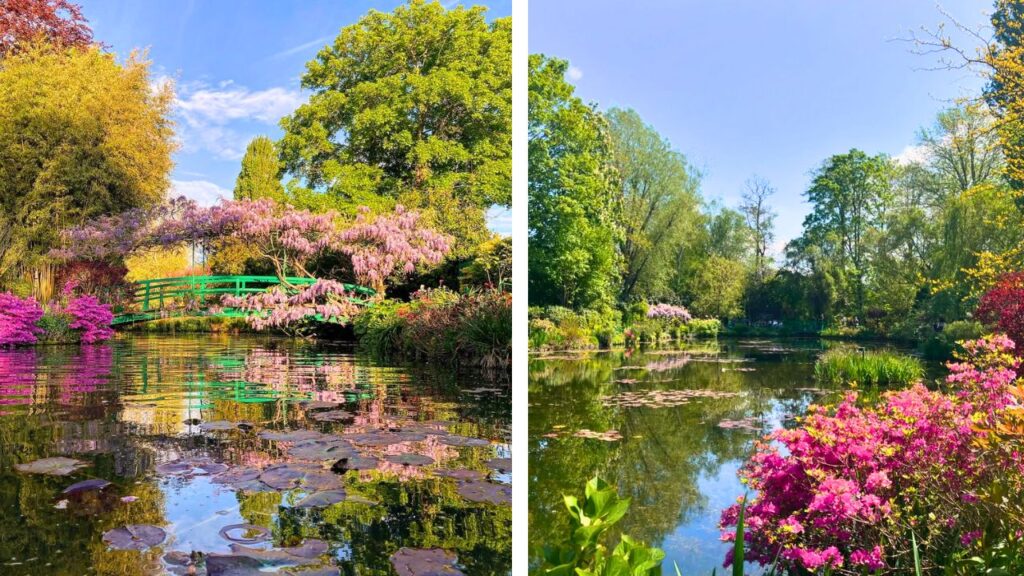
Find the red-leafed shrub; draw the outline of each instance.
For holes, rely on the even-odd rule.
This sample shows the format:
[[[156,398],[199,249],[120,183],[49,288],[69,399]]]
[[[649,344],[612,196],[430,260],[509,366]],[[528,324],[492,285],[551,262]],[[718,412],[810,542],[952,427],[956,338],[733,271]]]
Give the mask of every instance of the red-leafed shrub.
[[[1017,343],[1016,350],[1018,354],[1024,353],[1024,270],[1004,275],[995,286],[985,293],[981,298],[975,313],[979,320],[997,327],[998,331],[1004,333]]]

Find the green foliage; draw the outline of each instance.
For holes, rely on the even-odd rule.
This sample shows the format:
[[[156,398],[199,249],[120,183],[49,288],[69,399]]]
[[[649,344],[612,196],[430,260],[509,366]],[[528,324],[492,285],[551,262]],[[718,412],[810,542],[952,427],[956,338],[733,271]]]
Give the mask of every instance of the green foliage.
[[[512,308],[510,294],[494,289],[474,290],[461,295],[445,288],[418,291],[409,304],[383,300],[354,317],[353,325],[361,347],[375,355],[384,357],[398,355],[431,361],[477,365],[487,368],[509,368],[511,361]]]
[[[622,229],[618,252],[623,256],[623,276],[619,298],[629,302],[635,298],[656,299],[669,295],[669,282],[676,252],[689,245],[695,229],[700,226],[699,197],[700,174],[652,126],[645,124],[636,111],[613,108],[605,114],[611,146],[611,163],[617,174],[619,182],[617,219]]]
[[[618,339],[621,332],[621,312],[608,308],[602,310],[588,309],[577,311],[563,307],[553,306],[547,308],[531,307],[529,313],[530,318],[529,329],[530,346],[534,349],[548,348],[555,349],[587,349],[597,347],[608,348]]]
[[[147,62],[134,55],[122,64],[97,48],[63,50],[40,44],[25,47],[4,60],[0,70],[0,184],[0,278],[7,276],[17,267],[33,266],[56,244],[60,229],[94,217],[161,202],[170,183],[171,154],[175,147],[170,118],[173,95],[169,85],[153,86]]]
[[[742,305],[746,280],[746,271],[742,262],[715,255],[708,258],[701,263],[695,274],[690,280],[689,291],[693,296],[688,307],[694,315],[705,317],[722,318],[734,318],[742,315]]]
[[[80,333],[70,327],[72,318],[67,314],[48,311],[37,321],[37,326],[44,331],[39,337],[39,342],[50,343],[71,343],[78,342],[80,338]]]
[[[942,330],[924,341],[922,345],[922,352],[926,358],[944,360],[951,359],[958,346],[958,342],[977,339],[986,333],[985,327],[979,322],[972,320],[961,320],[952,322],[944,326]]]
[[[282,121],[281,156],[286,170],[303,182],[290,185],[289,195],[311,201],[318,199],[351,214],[360,204],[378,208],[397,201],[423,212],[425,223],[457,238],[455,254],[460,257],[486,237],[485,210],[493,204],[511,205],[511,18],[497,18],[488,24],[483,7],[445,9],[440,3],[412,0],[389,13],[373,11],[346,28],[307,65],[301,86],[312,93],[308,101]]]
[[[630,502],[628,498],[620,499],[615,488],[596,477],[587,482],[583,499],[568,495],[564,496],[564,503],[568,511],[570,526],[569,536],[562,542],[544,547],[544,564],[537,573],[549,576],[657,576],[661,574],[661,563],[665,555],[661,549],[650,547],[625,535],[621,535],[619,544],[610,552],[602,540],[608,530],[621,520],[628,510]]]
[[[923,364],[918,358],[886,351],[869,351],[840,348],[827,351],[819,357],[814,367],[815,376],[820,382],[830,384],[845,384],[854,383],[867,386],[880,385],[899,386],[908,385],[921,379],[924,374]]]
[[[284,188],[281,182],[281,175],[282,167],[273,142],[270,138],[262,135],[253,138],[248,145],[245,154],[242,159],[240,172],[236,180],[233,197],[237,200],[255,200],[263,198],[270,198],[279,202],[284,201]]]
[[[512,237],[495,237],[479,245],[472,260],[462,268],[460,275],[460,281],[463,286],[486,287],[492,287],[511,292],[512,284]]]
[[[693,337],[704,338],[712,338],[717,337],[718,333],[722,330],[722,326],[721,321],[716,318],[705,319],[695,318],[686,323],[687,334]]]
[[[566,61],[531,54],[529,61],[529,221],[531,245],[529,253],[529,297],[531,305],[559,305],[575,307],[595,307],[611,305],[617,290],[618,266],[615,244],[620,235],[614,215],[615,201],[610,151],[605,122],[595,110],[573,95],[574,89],[564,78],[568,65]]]

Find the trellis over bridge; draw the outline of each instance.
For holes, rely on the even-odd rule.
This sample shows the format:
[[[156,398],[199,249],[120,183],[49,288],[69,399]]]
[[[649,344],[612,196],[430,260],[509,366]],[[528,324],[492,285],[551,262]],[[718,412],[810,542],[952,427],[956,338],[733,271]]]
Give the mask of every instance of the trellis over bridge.
[[[318,279],[306,277],[288,277],[283,280],[275,276],[229,275],[209,275],[154,279],[134,282],[134,291],[132,300],[125,311],[114,316],[113,325],[122,325],[174,317],[204,316],[245,318],[258,313],[219,305],[224,295],[243,296],[260,293],[276,286],[304,287],[314,284]],[[361,306],[369,305],[376,293],[372,288],[351,284],[344,284],[346,291],[351,294],[349,301]],[[316,320],[326,321],[317,315]]]

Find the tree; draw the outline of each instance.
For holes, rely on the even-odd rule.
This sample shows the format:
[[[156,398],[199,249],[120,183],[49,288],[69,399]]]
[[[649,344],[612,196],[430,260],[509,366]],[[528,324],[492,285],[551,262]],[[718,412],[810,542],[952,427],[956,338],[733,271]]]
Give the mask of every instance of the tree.
[[[36,43],[6,57],[0,67],[0,181],[0,280],[11,273],[16,265],[25,268],[33,265],[56,243],[58,230],[96,216],[159,203],[167,192],[174,145],[170,115],[173,96],[169,84],[153,88],[147,62],[134,55],[122,65],[96,48],[67,50]]]
[[[891,184],[890,162],[884,156],[869,156],[860,150],[852,149],[849,153],[832,156],[815,173],[812,183],[805,196],[812,205],[811,213],[805,218],[803,235],[792,243],[790,253],[798,258],[805,254],[810,246],[815,246],[829,262],[838,284],[840,304],[844,311],[860,316],[864,313],[865,287],[869,252],[867,240],[887,199]]]
[[[702,262],[696,271],[692,283],[693,298],[688,305],[695,316],[728,319],[739,317],[742,313],[741,305],[744,293],[746,276],[744,264],[740,261],[728,259],[718,255],[712,255]]]
[[[619,299],[627,302],[635,298],[658,299],[666,296],[676,247],[699,226],[699,189],[700,176],[688,163],[683,155],[672,149],[670,143],[643,121],[634,110],[613,109],[606,113],[610,135],[612,163],[618,175],[619,193],[617,218],[623,231],[618,250],[623,259],[623,276]]]
[[[557,304],[576,307],[591,307],[611,304],[614,300],[618,278],[616,244],[619,234],[613,214],[614,196],[613,176],[606,126],[600,115],[573,94],[575,88],[564,79],[568,65],[566,61],[532,54],[529,59],[529,121],[528,134],[529,208],[529,298],[531,305]]]
[[[741,204],[738,209],[744,215],[752,243],[754,260],[753,265],[755,280],[759,283],[764,281],[768,268],[767,253],[769,247],[774,239],[774,224],[776,213],[768,204],[769,198],[776,192],[766,179],[755,176],[746,181]]]
[[[994,38],[984,51],[983,63],[988,67],[989,83],[985,92],[986,99],[999,120],[997,124],[999,137],[1006,160],[1006,176],[1017,196],[1019,206],[1024,208],[1024,41],[1024,35],[1021,31],[1024,24],[1024,3],[1020,0],[996,0],[991,20]]]
[[[426,221],[457,237],[456,252],[465,253],[486,237],[485,210],[493,204],[511,205],[511,19],[503,18],[487,23],[483,7],[445,9],[438,3],[413,0],[390,13],[372,11],[355,24],[346,28],[307,65],[301,86],[313,93],[307,102],[280,123],[285,132],[279,146],[286,171],[302,180],[306,188],[333,197],[333,206],[352,215],[361,204],[385,211],[398,201],[423,212]]]
[[[265,136],[256,136],[249,143],[241,163],[241,170],[236,180],[233,197],[237,200],[255,200],[263,198],[270,198],[280,202],[284,199],[284,188],[280,180],[281,165],[272,140]]]
[[[995,179],[1001,171],[1002,155],[993,119],[985,106],[977,103],[964,102],[939,113],[932,129],[921,129],[918,140],[927,152],[928,163],[934,172],[938,174],[948,190],[964,191]]]
[[[44,41],[58,48],[78,47],[85,48],[93,44],[92,32],[78,5],[66,0],[6,0],[0,4],[0,59],[34,42]]]

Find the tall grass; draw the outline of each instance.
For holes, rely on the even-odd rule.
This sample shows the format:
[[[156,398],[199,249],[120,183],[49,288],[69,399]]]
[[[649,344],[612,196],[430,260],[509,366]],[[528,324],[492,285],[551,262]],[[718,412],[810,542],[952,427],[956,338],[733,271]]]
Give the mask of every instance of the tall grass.
[[[888,351],[868,351],[849,349],[837,349],[828,351],[820,357],[815,365],[815,376],[819,382],[830,384],[840,384],[855,383],[863,385],[907,385],[921,379],[924,374],[924,366],[918,358]]]

